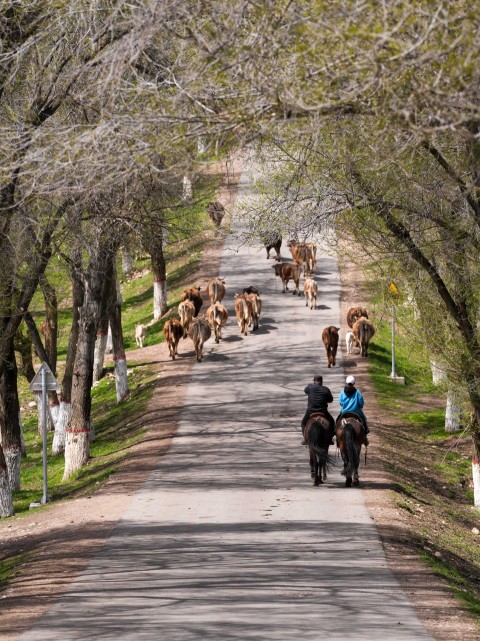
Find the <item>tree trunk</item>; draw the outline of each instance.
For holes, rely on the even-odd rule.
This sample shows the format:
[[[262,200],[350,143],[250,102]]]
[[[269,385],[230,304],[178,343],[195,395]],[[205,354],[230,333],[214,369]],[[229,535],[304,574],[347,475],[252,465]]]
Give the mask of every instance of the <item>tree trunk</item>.
[[[432,373],[432,381],[434,385],[439,385],[447,380],[447,378],[445,370],[440,363],[430,358],[430,365]]]
[[[122,271],[123,275],[127,277],[131,275],[133,270],[133,257],[129,249],[123,246],[121,250],[122,262]]]
[[[9,480],[12,490],[20,490],[20,464],[22,453],[22,446],[20,424],[19,418],[20,412],[17,384],[17,369],[13,341],[12,339],[11,347],[2,377],[0,379],[0,428],[2,432],[2,443],[4,458],[7,467]]]
[[[460,430],[460,425],[461,409],[456,400],[451,390],[448,390],[447,395],[446,409],[445,416],[445,431],[451,433],[456,432]]]
[[[12,496],[12,492],[9,480],[8,471],[6,462],[2,446],[0,444],[0,518],[7,517],[14,515]]]
[[[52,285],[48,281],[44,274],[40,280],[40,285],[44,296],[46,313],[46,318],[44,335],[45,339],[45,350],[48,356],[48,363],[52,372],[56,377],[57,348],[58,328],[58,304],[56,292]]]
[[[115,266],[112,266],[112,296],[109,311],[109,325],[111,329],[112,336],[113,356],[115,371],[115,378],[117,402],[121,402],[125,398],[128,393],[127,366],[124,344],[121,315],[121,304],[118,295],[117,281]]]
[[[154,276],[154,313],[153,311],[154,320],[159,320],[166,312],[168,308],[167,305],[166,268],[165,258],[164,258],[162,238],[157,235],[155,242],[155,247],[151,247],[150,251],[152,263],[152,268]]]
[[[109,325],[108,317],[106,315],[102,315],[97,332],[95,347],[94,360],[93,383],[97,382],[102,378],[104,369],[104,362],[107,344]]]
[[[183,200],[187,201],[188,202],[192,200],[193,194],[192,182],[190,178],[189,177],[185,175],[183,178],[182,192]]]

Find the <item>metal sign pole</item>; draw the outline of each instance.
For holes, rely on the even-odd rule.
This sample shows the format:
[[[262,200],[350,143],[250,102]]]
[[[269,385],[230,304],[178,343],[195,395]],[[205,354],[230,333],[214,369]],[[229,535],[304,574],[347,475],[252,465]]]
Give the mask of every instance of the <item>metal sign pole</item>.
[[[42,383],[42,413],[43,427],[42,431],[43,437],[43,495],[41,503],[44,504],[48,501],[47,480],[47,387],[46,372],[43,368],[41,373]]]
[[[391,350],[392,368],[390,376],[392,378],[396,378],[397,376],[395,369],[395,307],[393,304],[392,309],[392,326],[391,333],[392,337]]]

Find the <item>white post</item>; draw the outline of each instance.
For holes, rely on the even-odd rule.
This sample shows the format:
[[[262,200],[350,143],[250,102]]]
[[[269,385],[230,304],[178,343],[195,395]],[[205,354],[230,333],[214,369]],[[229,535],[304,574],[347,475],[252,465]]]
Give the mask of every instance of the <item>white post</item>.
[[[41,501],[42,505],[48,502],[47,481],[47,387],[46,372],[44,368],[42,368],[41,376],[42,382],[42,404],[43,426],[43,496]]]
[[[474,507],[480,511],[480,461],[473,457],[472,462],[472,472],[474,492]]]
[[[392,337],[391,342],[391,353],[392,367],[390,377],[395,379],[397,376],[395,368],[395,306],[392,306],[392,314],[391,333]]]

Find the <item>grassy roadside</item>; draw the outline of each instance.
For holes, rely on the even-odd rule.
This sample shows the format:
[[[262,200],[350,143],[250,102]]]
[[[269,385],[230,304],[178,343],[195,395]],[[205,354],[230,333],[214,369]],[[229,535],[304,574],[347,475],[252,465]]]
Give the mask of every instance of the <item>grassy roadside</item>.
[[[400,386],[388,379],[391,369],[391,327],[389,321],[381,320],[376,323],[377,331],[369,352],[368,368],[378,401],[391,420],[390,427],[379,427],[380,447],[382,458],[395,483],[392,499],[397,508],[402,511],[408,524],[412,545],[433,570],[447,581],[463,606],[480,621],[480,535],[475,533],[475,528],[480,529],[480,515],[473,507],[473,489],[471,485],[471,439],[464,431],[449,435],[444,429],[444,394],[433,385],[427,352],[417,339],[407,332],[408,323],[398,325],[396,344],[396,373],[405,377],[405,386]]]

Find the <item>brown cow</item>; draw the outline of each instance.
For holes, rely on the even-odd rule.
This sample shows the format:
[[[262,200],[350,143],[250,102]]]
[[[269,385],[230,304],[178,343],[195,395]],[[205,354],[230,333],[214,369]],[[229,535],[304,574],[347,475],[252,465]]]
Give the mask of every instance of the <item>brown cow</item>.
[[[325,346],[327,354],[328,368],[335,366],[336,362],[336,357],[338,346],[339,335],[338,332],[340,328],[333,326],[329,326],[324,329],[322,333],[322,340]]]
[[[217,302],[221,302],[225,295],[225,281],[219,277],[216,277],[208,282],[206,289],[207,296],[208,296],[212,305]]]
[[[215,342],[219,343],[221,336],[221,329],[226,323],[228,319],[228,313],[225,307],[219,302],[216,302],[207,309],[205,316],[210,325],[214,331],[215,335]]]
[[[215,225],[220,226],[220,225],[225,214],[225,209],[223,205],[218,201],[213,201],[208,204],[207,209],[210,218]]]
[[[243,293],[246,294],[256,294],[260,296],[260,292],[258,288],[252,285],[251,285],[248,287],[243,289]]]
[[[306,300],[306,306],[310,306],[310,309],[316,309],[317,296],[318,288],[317,284],[313,278],[306,278],[304,281],[304,292]]]
[[[369,343],[371,339],[375,333],[375,329],[372,323],[365,317],[360,317],[354,324],[352,329],[355,339],[360,347],[361,353],[362,356],[367,357],[368,355],[368,349]]]
[[[261,313],[262,306],[262,302],[259,294],[255,293],[246,294],[248,300],[250,301],[252,308],[253,332],[259,328],[259,320]]]
[[[346,319],[349,327],[353,328],[354,323],[360,318],[363,317],[368,319],[368,314],[366,308],[357,307],[353,307],[348,310]]]
[[[281,256],[280,252],[282,243],[282,236],[273,233],[270,235],[266,235],[266,234],[262,236],[262,241],[265,247],[267,254],[267,259],[271,258],[270,257],[270,252],[273,248],[276,251],[275,260],[279,261],[281,260]]]
[[[183,333],[184,340],[187,336],[187,333],[189,329],[191,323],[195,315],[195,308],[193,302],[190,300],[185,300],[178,305],[178,311],[180,318],[181,323],[184,329],[184,335]]]
[[[204,316],[199,316],[193,320],[189,330],[189,335],[193,341],[197,362],[202,362],[204,343],[211,337],[211,328]]]
[[[175,361],[175,355],[178,355],[178,344],[181,337],[183,336],[184,330],[179,318],[174,317],[165,323],[163,330],[166,341],[168,345],[170,356]]]
[[[247,335],[247,328],[252,325],[253,319],[253,313],[251,301],[248,299],[248,295],[244,294],[240,294],[236,293],[234,300],[234,306],[237,318],[238,324],[243,335]]]
[[[304,276],[311,275],[313,272],[313,268],[316,263],[316,247],[311,243],[299,243],[294,240],[289,240],[288,245],[294,262],[303,267]]]
[[[283,286],[282,293],[288,292],[288,281],[293,280],[295,284],[295,289],[293,293],[295,295],[297,292],[300,297],[299,282],[301,272],[301,268],[298,264],[292,263],[280,263],[272,266],[275,271],[276,276],[280,276]]]
[[[203,299],[200,294],[201,287],[197,287],[193,286],[185,289],[182,293],[180,298],[181,302],[188,300],[192,301],[194,305],[195,310],[194,317],[198,316],[203,303]]]

